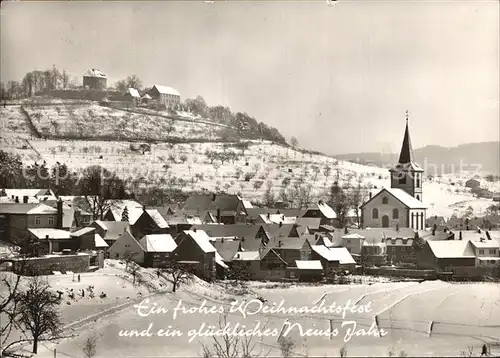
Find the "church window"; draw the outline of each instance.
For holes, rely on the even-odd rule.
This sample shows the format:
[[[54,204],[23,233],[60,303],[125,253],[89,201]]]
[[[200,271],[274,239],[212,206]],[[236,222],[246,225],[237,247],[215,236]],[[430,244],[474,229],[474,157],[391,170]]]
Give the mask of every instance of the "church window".
[[[420,175],[418,174],[416,174],[416,187],[419,188],[420,186]]]
[[[383,197],[382,202],[384,204],[388,204],[388,198],[387,197]]]
[[[393,209],[393,219],[399,219],[399,213],[398,209]]]
[[[374,219],[378,219],[378,209],[376,208],[375,207],[372,211],[372,218]]]

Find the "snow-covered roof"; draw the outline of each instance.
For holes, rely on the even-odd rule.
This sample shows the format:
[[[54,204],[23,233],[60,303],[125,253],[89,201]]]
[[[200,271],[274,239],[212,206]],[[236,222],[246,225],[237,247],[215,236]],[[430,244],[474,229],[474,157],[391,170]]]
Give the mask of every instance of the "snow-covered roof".
[[[86,227],[71,233],[71,236],[74,237],[78,237],[90,232],[94,231],[96,229],[93,227]]]
[[[250,201],[246,200],[243,200],[242,198],[242,203],[245,209],[252,208],[253,208],[253,206]]]
[[[154,85],[160,94],[168,94],[178,96],[180,96],[179,92],[173,88],[168,86],[158,85]]]
[[[328,261],[338,261],[335,257],[333,253],[330,249],[323,245],[311,245],[312,250],[322,257]]]
[[[322,270],[323,268],[320,260],[296,260],[295,262],[298,269],[301,270]]]
[[[473,250],[468,240],[444,240],[442,241],[427,241],[430,247],[436,258],[475,258]]]
[[[109,247],[109,246],[104,240],[97,232],[94,237],[94,241],[95,245],[96,248],[105,247]]]
[[[49,228],[36,228],[34,229],[28,229],[29,233],[30,232],[39,239],[44,239],[48,237],[50,239],[71,239],[71,234],[69,231],[57,229]]]
[[[425,204],[415,198],[407,193],[407,192],[401,189],[395,188],[384,188],[379,192],[386,191],[392,195],[398,200],[409,208],[412,209],[423,209],[427,208]]]
[[[169,226],[165,220],[161,215],[158,210],[154,209],[149,209],[145,211],[149,214],[149,215],[155,222],[158,226],[160,228],[169,228]]]
[[[128,94],[132,97],[135,98],[140,98],[140,95],[137,89],[133,88],[128,88],[127,93]]]
[[[317,204],[318,208],[324,216],[328,219],[333,219],[337,218],[337,216],[335,212],[331,207],[326,204],[321,202]]]
[[[40,203],[26,203],[28,204],[20,203],[0,203],[0,213],[5,214],[57,214],[57,210],[47,205]]]
[[[104,73],[97,69],[88,69],[84,74],[83,76],[86,77],[95,77],[106,78],[106,76]]]
[[[215,254],[215,260],[216,264],[217,264],[222,267],[227,269],[230,267],[225,264],[223,259],[221,255],[216,251]]]
[[[349,234],[342,236],[342,239],[364,239],[365,237],[356,233],[351,233],[353,234]]]
[[[233,261],[253,261],[258,260],[260,259],[260,255],[258,251],[243,251],[236,253],[237,254],[233,257]]]
[[[150,235],[145,235],[138,243],[143,247],[146,252],[170,252],[174,251],[177,246],[174,240],[170,234],[154,234]]]
[[[472,241],[473,240],[470,241],[473,246],[480,249],[498,249],[499,247],[499,242],[496,240],[492,240],[476,241]]]
[[[287,224],[294,224],[298,218],[294,217],[287,217],[281,214],[259,214],[260,218],[265,222],[263,223],[272,224],[280,224],[278,223]]]
[[[152,99],[152,98],[149,94],[145,94],[142,98],[143,99]]]
[[[191,230],[187,230],[183,232],[188,235],[193,238],[193,239],[197,244],[203,252],[208,253],[212,252],[216,252],[216,251],[215,247],[211,244],[209,236],[202,230],[197,230],[195,231]]]
[[[336,260],[338,260],[341,265],[344,264],[355,264],[355,260],[352,257],[349,251],[344,247],[337,247],[336,248],[332,248],[328,249],[333,253],[333,258],[334,256]]]

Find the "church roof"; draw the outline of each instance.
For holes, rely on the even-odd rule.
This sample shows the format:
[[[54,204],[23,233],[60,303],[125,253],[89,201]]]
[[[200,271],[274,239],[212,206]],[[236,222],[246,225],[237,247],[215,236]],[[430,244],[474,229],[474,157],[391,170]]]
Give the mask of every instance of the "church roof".
[[[361,207],[363,207],[380,195],[384,191],[390,194],[399,201],[410,209],[427,209],[426,205],[419,200],[415,198],[402,189],[396,188],[383,188],[375,195],[371,199],[364,203]]]
[[[409,132],[408,121],[408,116],[406,122],[406,126],[402,145],[399,159],[398,164],[390,171],[399,170],[403,170],[424,171],[414,160],[415,156],[414,155]]]

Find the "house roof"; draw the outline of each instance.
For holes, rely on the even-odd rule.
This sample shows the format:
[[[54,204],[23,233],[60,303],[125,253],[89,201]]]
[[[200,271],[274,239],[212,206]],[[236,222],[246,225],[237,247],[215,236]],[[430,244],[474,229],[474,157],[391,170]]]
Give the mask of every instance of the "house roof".
[[[225,262],[231,262],[238,251],[239,249],[240,243],[239,241],[231,240],[216,240],[213,244],[213,245],[224,261]]]
[[[412,246],[413,243],[413,239],[404,239],[398,238],[396,239],[389,239],[386,241],[386,245],[389,246]]]
[[[25,204],[21,203],[0,203],[0,214],[57,214],[57,210],[47,205],[40,203],[29,203]]]
[[[326,236],[321,235],[315,243],[311,243],[314,244],[319,245],[323,245],[327,247],[331,247],[335,246],[333,242]]]
[[[33,189],[4,189],[8,197],[17,196],[21,201],[24,196],[33,197],[37,197],[39,196],[52,198],[57,200],[53,191],[50,189],[35,188]]]
[[[496,240],[485,240],[483,241],[471,241],[471,244],[475,247],[479,249],[498,249],[499,247],[499,242]]]
[[[152,235],[147,235],[142,238],[138,243],[144,248],[145,252],[170,252],[174,251],[177,246],[174,240],[170,234],[150,234]]]
[[[242,238],[240,239],[241,247],[241,251],[246,251],[244,252],[253,251],[257,251],[261,248],[262,244],[262,240],[258,238]]]
[[[415,232],[413,229],[409,228],[399,228],[399,230],[397,230],[393,228],[383,228],[384,239],[385,238],[414,238],[415,236]]]
[[[304,226],[310,229],[314,230],[318,230],[320,227],[321,218],[315,218],[303,217],[299,217],[301,218],[297,218],[296,223],[300,226]]]
[[[143,205],[134,200],[130,200],[114,200],[111,204],[110,210],[113,216],[116,221],[120,221],[121,220],[124,208],[127,207],[128,215],[128,221],[130,225],[134,225],[137,220],[142,214],[144,210]]]
[[[169,228],[169,226],[165,219],[162,216],[156,209],[147,209],[146,212],[153,220],[159,228]]]
[[[443,241],[426,241],[433,253],[436,258],[475,258],[474,252],[470,243],[468,240],[447,240]]]
[[[202,230],[195,230],[197,231],[189,230],[185,230],[184,233],[192,238],[200,248],[203,252],[207,253],[216,252],[216,250],[212,244],[210,243],[210,239],[208,235]]]
[[[130,226],[128,222],[116,221],[104,221],[96,220],[95,223],[105,230],[105,234],[104,239],[107,240],[116,240],[125,232],[130,232]]]
[[[330,249],[323,245],[311,245],[312,250],[315,252],[320,256],[330,262],[333,261],[338,261],[338,259]]]
[[[93,227],[86,227],[71,233],[71,236],[74,237],[79,237],[88,233],[95,231],[95,228]]]
[[[277,237],[275,237],[269,241],[267,245],[269,247],[273,247],[274,249],[281,250],[300,250],[304,245],[307,239],[303,237],[287,237],[283,238]]]
[[[136,98],[141,98],[139,93],[137,89],[133,88],[128,88],[127,91],[127,95],[128,93],[131,97]]]
[[[194,194],[190,195],[184,204],[183,208],[184,212],[189,213],[194,212],[201,213],[207,210],[212,210],[231,211],[236,212],[238,208],[239,204],[241,200],[237,195],[223,194]]]
[[[104,240],[98,233],[95,233],[94,236],[94,243],[96,248],[102,248],[109,247],[109,246]]]
[[[203,230],[210,237],[215,238],[222,237],[255,238],[261,226],[262,225],[256,224],[257,225],[242,224],[222,225],[206,224],[201,225],[193,225],[192,229]]]
[[[88,69],[84,74],[83,76],[86,77],[97,77],[106,78],[106,76],[104,73],[97,69]]]
[[[323,270],[323,268],[320,260],[296,260],[295,263],[296,263],[296,267],[300,270]]]
[[[348,250],[344,247],[334,247],[336,248],[331,248],[329,249],[333,254],[334,259],[335,257],[335,261],[339,261],[340,264],[353,264],[357,263],[355,261]]]
[[[331,232],[335,231],[335,227],[334,227],[330,225],[320,225],[320,230],[327,232]]]
[[[273,255],[274,255],[279,258],[280,261],[286,265],[288,265],[288,264],[274,249],[270,247],[267,247],[261,252],[260,257],[261,261],[263,259],[270,253]]]
[[[406,206],[411,209],[423,209],[427,208],[425,204],[424,204],[419,200],[410,195],[405,191],[401,189],[397,188],[382,188],[381,192],[385,190],[386,191]]]
[[[262,220],[264,223],[271,224],[279,224],[280,222],[284,224],[292,224],[296,222],[297,218],[295,217],[287,217],[281,214],[260,214],[259,216]]]
[[[260,260],[260,256],[259,251],[239,251],[241,252],[237,252],[235,256],[233,257],[233,261],[255,261]]]
[[[28,229],[29,232],[39,239],[46,239],[47,235],[49,239],[72,239],[71,234],[69,231],[57,229],[49,228],[37,228],[33,229]]]
[[[365,237],[357,233],[350,233],[352,234],[347,234],[343,236],[342,235],[342,239],[364,239]]]
[[[270,238],[277,237],[289,237],[290,234],[294,227],[294,224],[284,224],[280,226],[281,225],[275,224],[262,224],[263,229],[264,229]]]
[[[319,203],[318,202],[317,207],[321,212],[327,219],[333,219],[337,218],[337,216],[334,210],[328,205],[324,203]]]
[[[179,92],[173,88],[168,86],[158,85],[154,84],[153,88],[156,88],[160,94],[168,94],[178,96],[180,96]]]
[[[144,94],[146,95],[142,96],[143,99],[152,99],[150,95],[148,94]]]

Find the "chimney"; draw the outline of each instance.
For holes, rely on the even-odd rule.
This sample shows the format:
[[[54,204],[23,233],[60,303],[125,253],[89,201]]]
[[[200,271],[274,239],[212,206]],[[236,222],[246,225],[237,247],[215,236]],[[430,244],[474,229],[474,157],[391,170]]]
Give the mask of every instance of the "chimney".
[[[463,237],[462,232],[461,230],[459,233],[459,240],[462,240]]]
[[[47,239],[49,239],[49,235],[48,234],[44,237]]]
[[[13,199],[15,199],[15,196],[13,195],[10,197]]]
[[[278,247],[282,247],[282,242],[280,239],[278,242]]]
[[[447,229],[448,230],[445,226],[444,231],[444,233],[447,233]]]
[[[435,236],[436,230],[435,226],[432,231],[432,236]]]
[[[279,225],[280,229],[282,226],[282,222],[280,220]]]
[[[143,211],[146,211],[146,207],[147,206],[143,205]]]
[[[489,231],[486,231],[486,235],[488,240],[492,240],[490,235]]]
[[[217,209],[217,223],[219,223],[220,225],[221,221],[221,210],[219,209]]]
[[[267,213],[267,218],[270,219],[270,213]]]
[[[24,204],[28,203],[28,196],[23,196],[23,203],[26,203]]]
[[[479,229],[478,227],[477,231],[480,235],[481,232],[480,227]]]
[[[224,237],[221,238],[221,243],[224,243]]]
[[[347,227],[345,227],[344,230],[344,234],[348,234],[349,232]]]
[[[198,229],[194,228],[193,227],[193,232],[197,233],[196,232],[196,230]]]
[[[212,201],[215,201],[216,199],[216,193],[213,193],[212,197]]]
[[[56,225],[56,229],[62,229],[63,223],[63,203],[60,197],[57,202],[57,208]]]
[[[15,198],[15,203],[19,203],[19,198],[17,195]]]
[[[323,205],[323,201],[321,200],[319,200],[318,203],[319,205]]]
[[[369,196],[370,201],[372,198],[372,194],[370,191]]]

